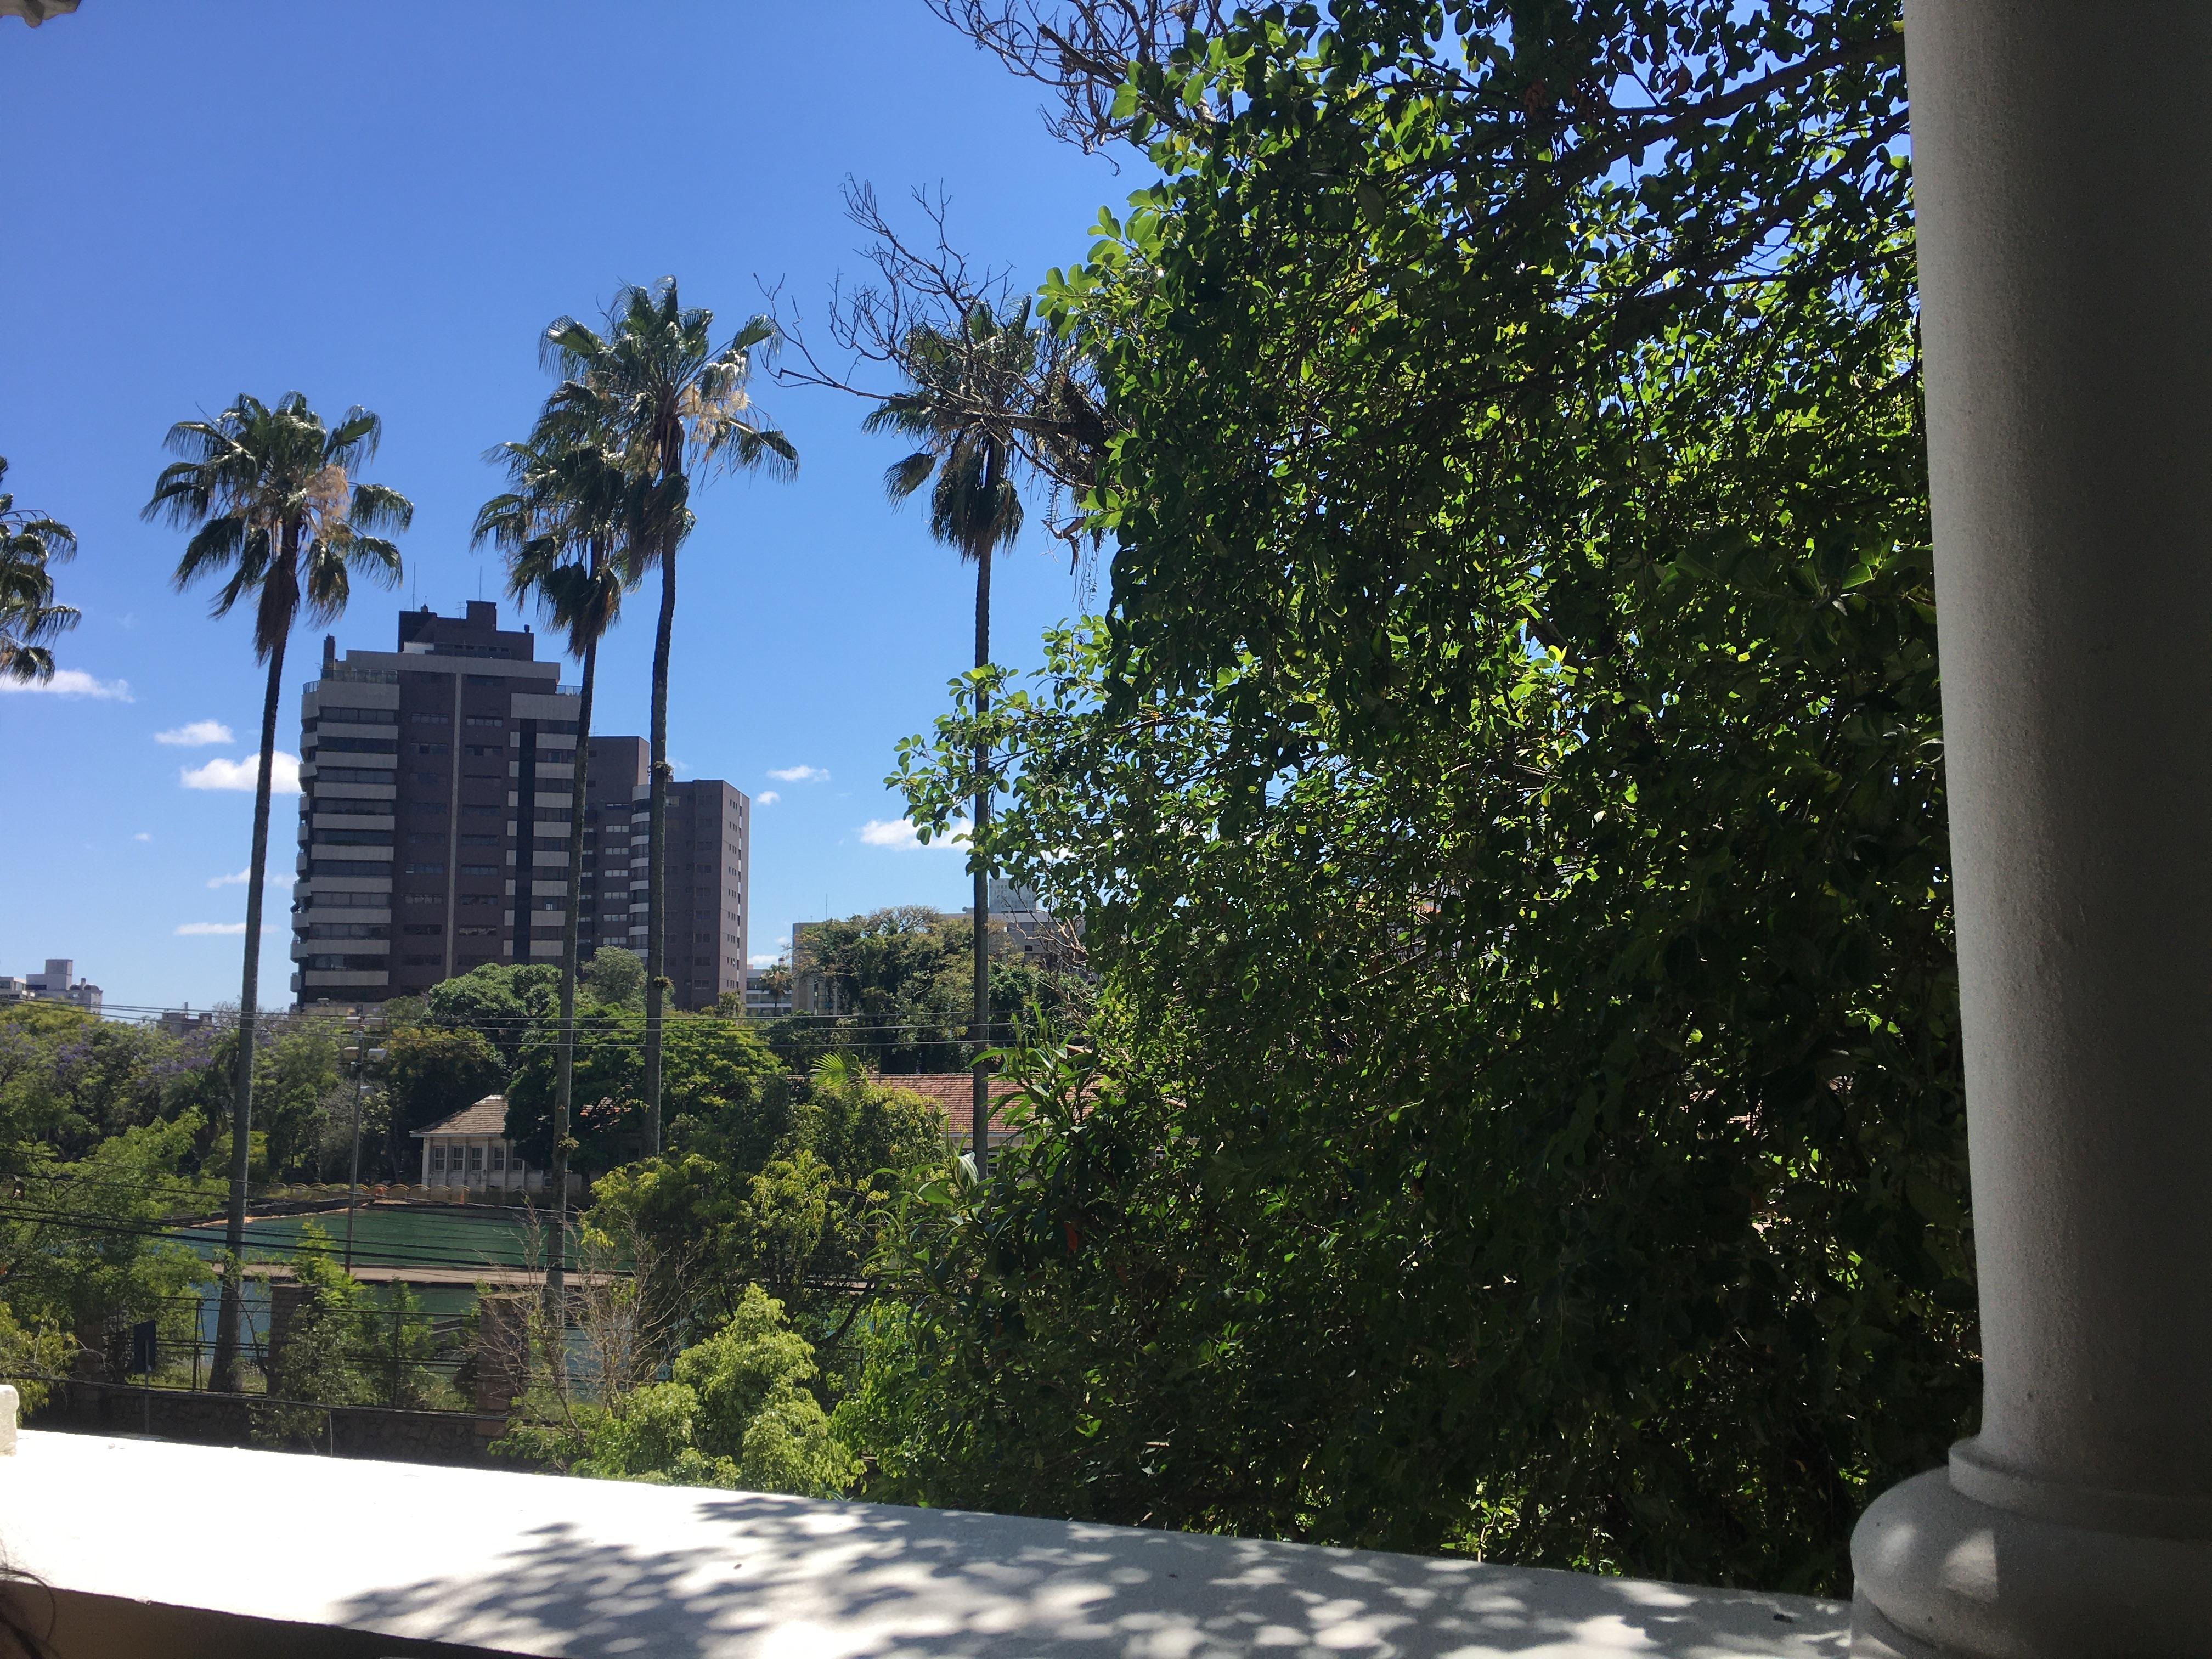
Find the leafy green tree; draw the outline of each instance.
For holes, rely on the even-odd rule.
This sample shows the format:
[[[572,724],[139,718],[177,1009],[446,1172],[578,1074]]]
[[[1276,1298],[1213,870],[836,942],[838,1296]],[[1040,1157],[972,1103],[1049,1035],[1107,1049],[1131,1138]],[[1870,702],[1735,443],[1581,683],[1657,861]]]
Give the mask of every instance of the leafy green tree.
[[[77,625],[77,610],[54,603],[51,565],[66,561],[76,550],[75,537],[68,527],[46,515],[15,508],[13,494],[0,488],[0,678],[30,683],[51,679],[55,668],[48,641]],[[9,461],[0,456],[0,485],[4,485]]]
[[[259,1102],[264,1174],[271,1180],[315,1176],[322,1131],[327,1114],[338,1099],[350,1097],[350,1078],[340,1053],[346,1037],[342,1022],[333,1018],[296,1016],[283,1020],[257,1055],[256,1099]]]
[[[68,1005],[33,1000],[0,1009],[0,1158],[19,1144],[66,1159],[80,1158],[106,1139],[129,1128],[173,1117],[199,1105],[206,1069],[221,1060],[218,1048],[198,1036],[180,1041],[149,1027],[106,1021]]]
[[[1023,506],[1012,473],[1018,459],[1015,425],[1029,410],[1042,343],[1027,301],[1004,319],[978,300],[951,330],[920,324],[910,331],[900,356],[911,386],[882,402],[864,421],[865,430],[892,432],[921,446],[886,470],[886,489],[894,501],[902,501],[934,478],[929,498],[931,533],[976,566],[973,694],[980,711],[988,706],[986,675],[990,665],[990,580],[994,550],[1013,545],[1023,524]],[[982,1053],[991,1043],[990,967],[988,927],[971,928],[972,1155],[979,1171],[988,1165],[988,1077]],[[988,830],[992,805],[988,755],[975,756],[971,835],[979,837]],[[988,919],[990,864],[980,837],[970,845],[974,917]]]
[[[1545,9],[1362,4],[1261,10],[1140,71],[1124,100],[1161,175],[1047,301],[1092,352],[1113,441],[1091,453],[1091,521],[1115,541],[1111,612],[1054,641],[1036,686],[963,701],[935,745],[908,751],[915,821],[945,829],[967,802],[984,744],[1011,799],[985,850],[1060,914],[1081,917],[1098,990],[1091,1070],[1042,1079],[1037,1122],[983,1203],[951,1185],[906,1206],[894,1258],[914,1298],[872,1383],[885,1494],[1814,1590],[1844,1586],[1844,1540],[1866,1495],[1930,1462],[1972,1422],[1978,1383],[1899,41],[1893,5],[1577,4]]]
[[[838,1497],[860,1470],[810,1389],[819,1375],[811,1347],[787,1325],[781,1304],[756,1286],[748,1289],[734,1313],[713,1336],[677,1355],[669,1382],[653,1383],[586,1407],[565,1421],[517,1423],[495,1449],[590,1477],[736,1488],[826,1498]]]
[[[712,1017],[678,1015],[665,1028],[665,1059],[672,1147],[708,1144],[750,1169],[757,1169],[789,1127],[789,1108],[780,1064],[750,1027]],[[649,1013],[592,1007],[578,1017],[574,1168],[594,1176],[646,1152],[645,1035]],[[507,1091],[507,1133],[532,1163],[548,1163],[559,1046],[556,1036],[541,1030],[528,1042]]]
[[[647,1149],[658,1152],[662,1143],[662,1054],[665,938],[665,828],[667,782],[666,697],[675,607],[677,551],[692,526],[691,485],[725,468],[794,476],[798,453],[781,432],[765,423],[750,396],[749,382],[757,361],[774,349],[781,336],[772,317],[754,317],[720,349],[713,345],[713,312],[682,305],[672,276],[651,287],[624,289],[610,307],[604,336],[570,317],[558,318],[545,331],[544,355],[567,378],[548,403],[532,441],[556,447],[582,443],[603,447],[636,483],[635,521],[625,550],[631,582],[656,569],[662,583],[651,678],[648,927],[643,1133]]]
[[[428,989],[420,1000],[420,1017],[426,1024],[449,1030],[474,1031],[483,1036],[511,1066],[534,1030],[553,1015],[559,980],[559,969],[546,963],[517,964],[484,963],[465,974],[441,981]]]
[[[391,1103],[392,1165],[404,1179],[416,1164],[407,1137],[504,1088],[508,1073],[508,1066],[494,1043],[478,1030],[395,1024],[382,1039],[387,1055],[383,1069],[384,1089]]]
[[[593,1001],[605,1007],[642,1010],[645,999],[646,970],[644,962],[634,953],[620,946],[605,946],[597,950],[585,969],[585,981]]]
[[[131,1127],[104,1140],[84,1158],[66,1161],[34,1145],[18,1147],[0,1200],[0,1297],[23,1329],[58,1330],[89,1342],[110,1315],[138,1321],[166,1317],[188,1287],[209,1276],[204,1263],[186,1247],[162,1236],[166,1224],[211,1204],[221,1191],[216,1182],[192,1178],[182,1167],[195,1146],[199,1121],[190,1113],[173,1121]]]
[[[212,420],[180,421],[170,429],[166,447],[182,458],[162,471],[142,515],[193,530],[173,578],[180,591],[207,576],[222,579],[213,611],[219,617],[251,599],[256,659],[267,666],[249,864],[235,1104],[232,1117],[232,1197],[225,1245],[234,1259],[242,1247],[250,1149],[260,941],[274,752],[286,645],[303,608],[310,623],[328,623],[343,612],[356,574],[392,586],[402,571],[399,550],[377,531],[407,528],[414,509],[407,500],[386,486],[362,483],[356,475],[374,454],[382,430],[378,416],[356,406],[331,428],[299,393],[291,392],[270,406],[243,394]],[[215,1387],[234,1387],[238,1310],[236,1285],[226,1282],[213,1364]]]

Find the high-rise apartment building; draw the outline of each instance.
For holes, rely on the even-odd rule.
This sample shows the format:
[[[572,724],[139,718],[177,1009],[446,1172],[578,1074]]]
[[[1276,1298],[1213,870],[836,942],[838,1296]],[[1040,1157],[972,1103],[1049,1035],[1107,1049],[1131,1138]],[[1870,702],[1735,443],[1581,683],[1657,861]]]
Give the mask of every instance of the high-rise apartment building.
[[[575,692],[558,684],[559,663],[536,661],[532,632],[501,630],[495,604],[471,601],[458,619],[422,610],[401,613],[397,652],[348,651],[343,662],[326,639],[322,673],[302,695],[299,879],[294,893],[294,989],[301,1001],[374,1002],[413,994],[487,963],[557,962],[562,946],[578,720]],[[742,985],[749,826],[747,798],[724,783],[691,781],[671,791],[669,959],[678,1006],[698,1007]],[[642,756],[640,739],[605,738],[611,763],[603,781],[588,771],[586,873],[579,933],[586,956],[599,944],[623,944],[644,954],[644,865],[636,867],[636,928],[629,928],[629,834],[623,834],[620,938],[612,928],[615,872],[598,866],[611,841],[589,833],[635,814],[642,860],[644,766],[623,767],[623,744]],[[698,921],[710,894],[717,902],[711,930]],[[708,953],[698,941],[711,931],[719,948]]]
[[[743,994],[747,931],[750,799],[725,781],[698,779],[670,783],[665,853],[667,888],[665,964],[676,1006],[688,1009],[711,1008],[726,991]],[[586,959],[596,947],[616,945],[647,955],[649,748],[645,740],[633,737],[594,738],[588,744],[582,902],[580,909],[580,951]]]

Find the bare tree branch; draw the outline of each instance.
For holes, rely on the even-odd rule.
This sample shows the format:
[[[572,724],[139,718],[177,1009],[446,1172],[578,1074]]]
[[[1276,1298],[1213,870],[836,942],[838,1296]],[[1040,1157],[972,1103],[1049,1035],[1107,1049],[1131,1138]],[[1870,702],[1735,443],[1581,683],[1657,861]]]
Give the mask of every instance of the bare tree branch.
[[[794,302],[786,314],[778,291],[768,293],[784,329],[789,356],[775,374],[780,383],[836,389],[879,404],[907,390],[917,379],[919,346],[979,353],[989,349],[967,326],[978,310],[1005,317],[1026,302],[1006,268],[975,264],[952,243],[947,229],[948,197],[921,188],[912,195],[923,227],[919,236],[902,232],[884,210],[871,185],[848,179],[844,191],[848,216],[869,240],[860,252],[873,270],[870,278],[850,286],[841,277],[832,288],[819,350]],[[1077,341],[1055,329],[1039,330],[1036,353],[1018,395],[1003,401],[976,401],[955,412],[997,427],[1021,461],[1051,492],[1045,523],[1079,563],[1084,539],[1097,542],[1078,504],[1091,486],[1110,431],[1091,366]],[[969,378],[980,386],[992,378],[980,374]]]
[[[1225,28],[1237,7],[1222,0],[925,0],[933,12],[1017,74],[1047,88],[1059,107],[1041,107],[1040,113],[1052,135],[1091,154],[1128,136],[1134,117],[1115,112],[1115,96],[1133,64],[1158,65],[1194,31],[1209,38]],[[1175,112],[1151,110],[1155,125]]]

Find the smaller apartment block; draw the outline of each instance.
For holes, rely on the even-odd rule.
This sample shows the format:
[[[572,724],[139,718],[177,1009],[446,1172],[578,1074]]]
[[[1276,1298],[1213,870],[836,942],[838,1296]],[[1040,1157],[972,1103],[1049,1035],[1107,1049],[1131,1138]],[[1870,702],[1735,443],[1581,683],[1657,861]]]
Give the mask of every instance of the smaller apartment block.
[[[532,632],[501,630],[495,604],[471,601],[458,619],[422,610],[401,613],[396,652],[337,651],[326,639],[321,675],[302,692],[298,876],[293,912],[294,990],[300,1002],[372,1003],[414,994],[488,963],[558,962],[562,945],[578,730],[578,696],[558,681],[559,664],[536,660]],[[697,1009],[743,986],[750,801],[726,783],[693,781],[671,787],[669,835],[668,965],[678,1007]],[[609,943],[646,953],[646,745],[638,738],[605,738],[591,742],[580,944],[585,955]]]

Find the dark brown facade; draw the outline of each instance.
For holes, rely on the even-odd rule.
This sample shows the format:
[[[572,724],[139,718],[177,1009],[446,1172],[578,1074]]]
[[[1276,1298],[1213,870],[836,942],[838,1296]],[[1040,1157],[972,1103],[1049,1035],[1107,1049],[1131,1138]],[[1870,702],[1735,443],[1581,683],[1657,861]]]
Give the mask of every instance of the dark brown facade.
[[[321,677],[306,686],[302,703],[299,881],[294,893],[294,991],[301,1002],[374,1002],[413,994],[487,963],[558,962],[563,926],[577,722],[574,691],[558,684],[559,664],[535,660],[533,634],[500,629],[495,604],[472,602],[459,618],[418,610],[400,615],[397,652],[349,652],[342,664],[327,640]],[[702,1007],[743,983],[749,802],[725,783],[683,782],[671,791],[669,968],[678,1006]],[[580,933],[586,955],[603,942],[644,951],[644,744],[619,738],[593,740]]]

